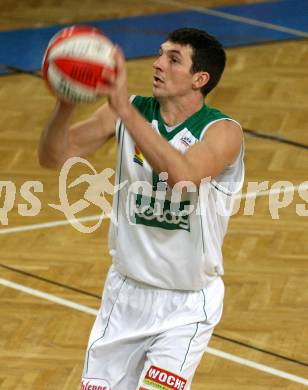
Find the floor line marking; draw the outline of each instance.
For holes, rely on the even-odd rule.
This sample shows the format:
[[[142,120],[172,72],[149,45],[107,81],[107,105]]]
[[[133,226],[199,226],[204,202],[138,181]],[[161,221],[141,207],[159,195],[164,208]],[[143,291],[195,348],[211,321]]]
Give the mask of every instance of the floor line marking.
[[[76,224],[80,222],[95,221],[101,218],[101,214],[96,214],[94,215],[88,216],[74,219],[74,220],[69,219],[63,220],[58,220],[50,222],[34,224],[32,224],[21,226],[14,227],[10,228],[6,228],[0,229],[0,235],[3,234],[15,233],[20,232],[29,231],[39,229],[56,227],[59,226],[72,225]]]
[[[221,11],[208,8],[205,8],[197,6],[192,6],[188,4],[179,3],[173,0],[153,0],[156,2],[164,4],[168,4],[177,6],[180,8],[197,11],[203,13],[214,16],[235,21],[268,29],[281,32],[290,34],[304,38],[308,38],[308,32],[303,31],[282,26],[266,22],[263,22],[259,20],[247,17],[240,16]]]
[[[218,357],[246,366],[268,373],[272,375],[276,376],[295,382],[303,384],[308,386],[308,379],[294,375],[284,371],[276,369],[266,365],[258,363],[254,361],[250,360],[219,350],[207,346],[207,352]]]
[[[90,314],[95,315],[97,314],[97,310],[84,305],[79,304],[74,302],[42,291],[27,287],[17,283],[10,281],[6,279],[0,278],[0,284],[13,289],[44,299],[60,305],[68,307],[86,313]]]

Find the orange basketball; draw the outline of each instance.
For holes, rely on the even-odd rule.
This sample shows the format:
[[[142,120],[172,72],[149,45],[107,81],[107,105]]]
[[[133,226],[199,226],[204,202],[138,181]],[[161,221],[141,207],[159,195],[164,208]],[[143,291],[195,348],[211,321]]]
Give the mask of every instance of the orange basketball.
[[[111,74],[115,73],[115,65],[113,57],[114,45],[102,32],[95,28],[88,26],[72,26],[62,30],[51,39],[45,52],[42,64],[43,77],[52,91],[61,99],[70,103],[89,103],[94,102],[97,98],[96,88],[98,84],[106,84],[106,80],[102,78],[102,70]]]

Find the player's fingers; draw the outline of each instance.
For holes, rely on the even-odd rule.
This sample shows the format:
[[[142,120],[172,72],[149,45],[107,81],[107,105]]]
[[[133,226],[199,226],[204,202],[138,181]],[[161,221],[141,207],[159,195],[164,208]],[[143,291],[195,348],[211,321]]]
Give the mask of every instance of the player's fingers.
[[[122,72],[125,68],[125,59],[124,54],[122,50],[119,46],[116,46],[114,53],[114,59],[116,63],[116,68],[119,73]]]
[[[104,84],[112,85],[116,80],[116,76],[115,72],[108,70],[110,69],[105,68],[102,70],[101,77],[102,79]]]
[[[98,83],[96,87],[96,92],[98,96],[105,96],[109,95],[113,92],[113,88],[111,87],[106,84],[102,83]]]

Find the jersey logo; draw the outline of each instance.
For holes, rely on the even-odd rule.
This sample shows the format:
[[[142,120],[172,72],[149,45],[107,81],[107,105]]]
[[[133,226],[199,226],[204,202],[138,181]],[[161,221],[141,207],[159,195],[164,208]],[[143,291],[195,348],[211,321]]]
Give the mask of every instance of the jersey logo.
[[[189,199],[175,204],[168,200],[161,200],[148,196],[130,192],[129,197],[129,219],[132,224],[139,224],[153,227],[157,227],[169,230],[177,230],[181,229],[190,232],[190,227],[189,211],[190,203]]]
[[[141,151],[137,145],[135,145],[135,154],[133,160],[133,161],[141,166],[143,166],[144,158],[144,157]]]
[[[184,390],[187,380],[182,377],[160,368],[159,367],[151,366],[148,370],[146,374],[144,379],[144,383],[149,385],[154,388],[162,390]]]
[[[183,136],[180,140],[186,147],[189,147],[194,144],[194,140],[187,136]]]

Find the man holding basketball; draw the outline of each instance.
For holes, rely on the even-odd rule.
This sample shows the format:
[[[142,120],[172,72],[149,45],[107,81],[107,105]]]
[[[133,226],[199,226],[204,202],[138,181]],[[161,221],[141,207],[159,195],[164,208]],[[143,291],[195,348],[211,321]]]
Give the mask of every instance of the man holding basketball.
[[[224,287],[221,277],[223,273],[222,245],[228,222],[225,204],[232,194],[239,191],[243,182],[243,137],[240,125],[223,113],[204,104],[204,98],[218,83],[225,66],[225,53],[220,43],[204,31],[184,28],[172,32],[161,46],[158,58],[154,61],[153,97],[128,96],[125,60],[119,49],[115,54],[117,76],[107,75],[109,85],[100,87],[100,94],[108,96],[108,101],[86,121],[71,126],[69,122],[73,107],[59,100],[54,114],[42,135],[39,150],[40,164],[53,168],[59,168],[68,157],[92,154],[114,134],[118,140],[117,184],[127,180],[129,184],[114,196],[113,205],[116,220],[110,223],[109,245],[112,262],[105,285],[101,307],[90,336],[81,387],[87,389],[90,385],[109,390],[162,389],[190,389],[193,377],[214,329],[220,319],[223,305]]]

